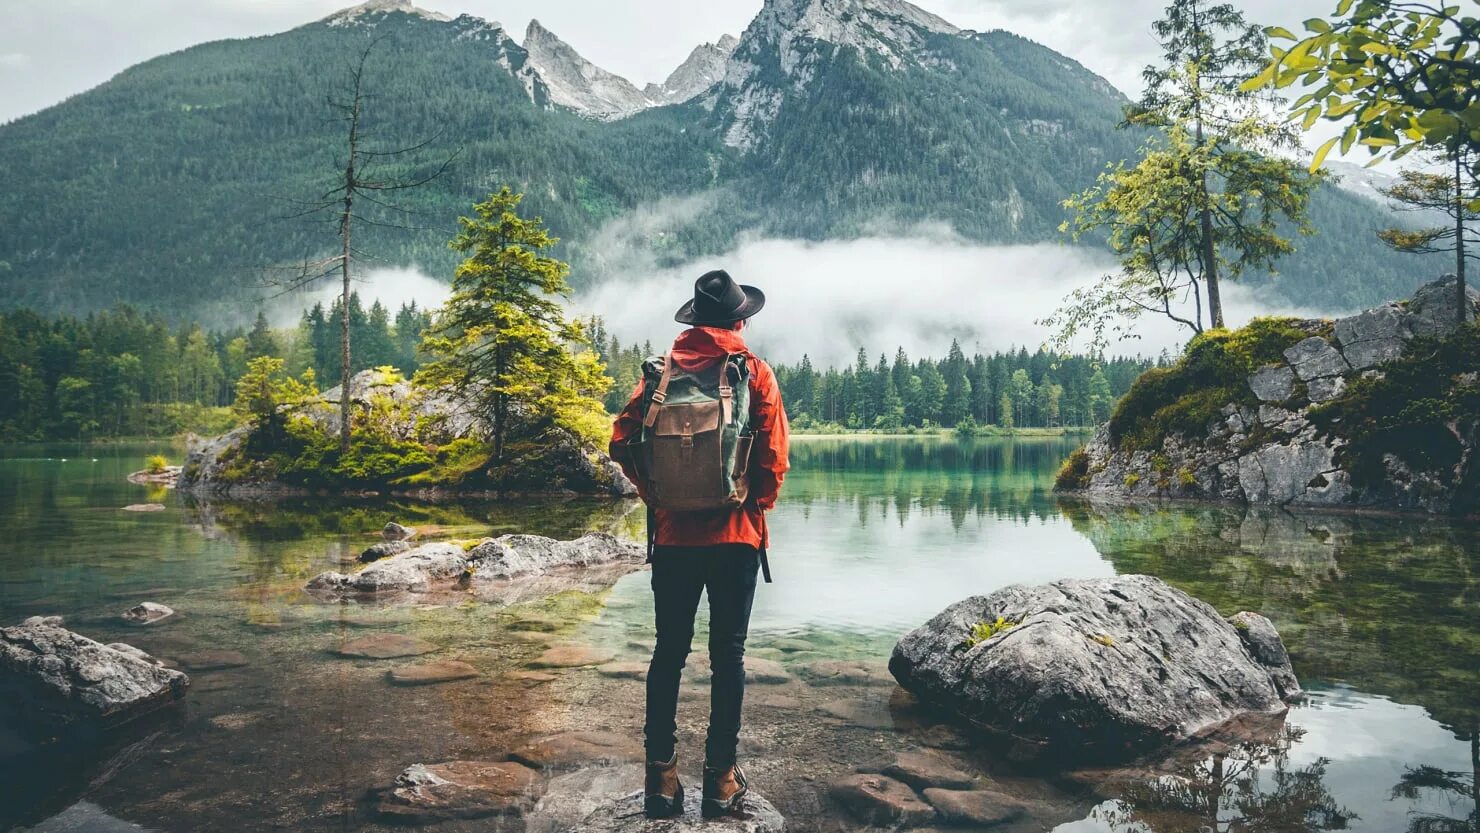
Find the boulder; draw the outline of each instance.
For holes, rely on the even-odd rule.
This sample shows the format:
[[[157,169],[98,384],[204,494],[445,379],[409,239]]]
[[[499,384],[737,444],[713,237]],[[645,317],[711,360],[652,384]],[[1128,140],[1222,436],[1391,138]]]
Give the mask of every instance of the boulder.
[[[1003,824],[1025,814],[1026,808],[1023,803],[1012,797],[991,790],[962,790],[935,788],[928,788],[923,791],[924,797],[947,823],[982,828]]]
[[[590,567],[616,562],[639,564],[646,558],[643,548],[635,543],[625,542],[607,533],[590,533],[574,540],[561,541],[541,536],[517,534],[504,536],[479,544],[467,554],[473,582],[480,582],[540,575],[553,570]]]
[[[786,830],[785,819],[773,805],[752,789],[743,800],[742,810],[737,814],[716,820],[705,820],[700,817],[700,800],[696,793],[686,797],[683,815],[672,819],[650,820],[642,816],[642,791],[633,792],[600,805],[578,823],[558,828],[564,833],[709,833],[714,830],[729,833],[782,833]]]
[[[185,674],[159,666],[141,652],[117,650],[55,625],[35,624],[0,629],[0,700],[32,722],[52,728],[76,723],[110,727],[176,702],[183,697],[190,682]]]
[[[1307,388],[1307,396],[1312,403],[1322,403],[1337,398],[1346,390],[1346,379],[1340,376],[1316,378],[1309,382]]]
[[[389,681],[394,684],[404,686],[415,686],[436,684],[478,677],[479,673],[475,667],[466,662],[455,660],[449,660],[391,669],[387,674]]]
[[[506,535],[482,543],[468,551],[448,542],[423,544],[373,562],[356,573],[348,574],[332,571],[319,574],[307,584],[307,589],[321,594],[350,595],[431,591],[464,579],[476,584],[535,577],[565,569],[572,570],[610,564],[637,568],[643,561],[643,548],[605,533],[590,533],[575,540],[561,541],[536,535]]]
[[[176,614],[174,610],[164,605],[151,602],[144,602],[127,610],[122,614],[122,618],[131,624],[140,625],[149,625],[170,617]]]
[[[1248,377],[1248,384],[1255,395],[1263,402],[1282,402],[1290,398],[1294,390],[1295,373],[1290,367],[1283,365],[1273,365],[1259,369]]]
[[[864,823],[884,827],[913,827],[932,821],[936,815],[935,810],[916,795],[910,787],[899,781],[880,774],[854,774],[838,779],[831,784],[829,794],[853,816]]]
[[[360,563],[372,563],[391,556],[400,554],[411,549],[411,544],[404,540],[389,540],[376,543],[361,552],[357,559]]]
[[[1061,581],[1041,586],[1013,586],[958,602],[899,640],[889,666],[900,683],[924,702],[997,734],[1018,757],[1065,756],[1074,761],[1122,758],[1209,732],[1243,715],[1282,714],[1299,690],[1286,655],[1273,649],[1264,622],[1243,616],[1244,628],[1220,617],[1213,608],[1153,577],[1130,575],[1111,578]],[[976,624],[1001,620],[1013,624],[974,644],[969,641]]]
[[[1419,288],[1407,304],[1408,327],[1413,336],[1428,337],[1442,336],[1455,330],[1458,322],[1456,280],[1454,275],[1450,274]],[[1480,289],[1471,284],[1467,284],[1467,320],[1474,320],[1480,312]]]
[[[1248,500],[1257,503],[1287,504],[1326,501],[1305,499],[1309,488],[1327,485],[1320,480],[1322,475],[1336,470],[1335,450],[1331,445],[1312,436],[1293,439],[1286,444],[1275,444],[1261,447],[1238,460],[1238,481]]]
[[[388,522],[383,528],[381,533],[383,538],[387,542],[398,542],[407,541],[413,538],[417,535],[417,529],[404,526],[394,522]]]
[[[22,626],[43,625],[47,625],[60,627],[64,625],[64,617],[58,615],[30,616],[21,622]]]
[[[1350,366],[1338,351],[1325,338],[1313,336],[1302,340],[1284,351],[1285,357],[1295,373],[1301,380],[1306,381],[1323,377],[1340,375],[1351,370]]]
[[[905,751],[897,753],[892,761],[878,768],[859,769],[863,772],[879,772],[904,783],[917,790],[935,787],[957,790],[969,789],[974,783],[973,777],[942,756],[930,753]]]
[[[353,594],[371,594],[395,592],[426,592],[437,582],[450,583],[463,574],[467,563],[466,555],[460,546],[444,543],[434,543],[419,546],[373,563],[351,575],[331,571],[316,576],[306,587],[311,591],[325,591]]]
[[[543,790],[544,777],[538,772],[515,762],[453,761],[433,764],[414,764],[398,775],[393,786],[380,795],[375,809],[383,816],[400,822],[423,823],[460,819],[475,819],[499,816],[519,816],[535,805]]]
[[[1407,312],[1397,304],[1386,304],[1334,322],[1333,329],[1344,358],[1353,369],[1362,370],[1398,358],[1402,353],[1411,335],[1407,322]]]
[[[441,650],[436,644],[418,638],[400,634],[374,634],[342,643],[334,652],[340,656],[351,658],[386,659],[421,655]]]

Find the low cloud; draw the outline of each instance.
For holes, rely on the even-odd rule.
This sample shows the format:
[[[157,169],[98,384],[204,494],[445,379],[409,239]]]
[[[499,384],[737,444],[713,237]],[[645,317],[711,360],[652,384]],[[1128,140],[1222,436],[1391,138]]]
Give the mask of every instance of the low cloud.
[[[807,353],[816,365],[851,364],[859,347],[868,349],[872,361],[902,345],[911,356],[944,356],[953,337],[968,351],[987,352],[1025,346],[1031,351],[1044,342],[1047,330],[1035,323],[1057,308],[1069,292],[1115,267],[1107,252],[1053,244],[987,246],[970,243],[944,229],[925,227],[902,236],[819,242],[779,239],[745,239],[725,255],[699,259],[680,267],[617,275],[577,297],[574,304],[581,313],[602,315],[608,329],[625,343],[651,341],[658,350],[682,328],[671,319],[678,306],[692,294],[692,281],[708,269],[723,268],[739,281],[760,287],[767,294],[767,308],[754,319],[747,340],[759,352],[775,361],[794,362]],[[1111,353],[1154,355],[1164,349],[1177,353],[1188,334],[1167,320],[1147,315],[1137,328],[1140,338],[1112,346]],[[1262,314],[1311,314],[1316,311],[1282,309],[1262,303],[1242,287],[1230,286],[1224,290],[1228,321],[1232,326]]]

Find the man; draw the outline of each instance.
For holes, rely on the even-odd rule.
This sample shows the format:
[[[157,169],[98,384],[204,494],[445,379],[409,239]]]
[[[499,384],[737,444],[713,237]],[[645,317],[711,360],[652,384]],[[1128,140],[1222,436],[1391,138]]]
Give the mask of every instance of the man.
[[[644,437],[644,422],[652,423],[652,402],[662,403],[669,373],[655,387],[645,378],[615,422],[610,451],[650,505],[659,503],[650,513],[651,557],[657,639],[647,678],[645,813],[652,819],[683,813],[683,788],[678,777],[675,720],[681,673],[691,646],[700,594],[707,589],[710,613],[711,706],[703,781],[702,812],[705,817],[723,816],[738,809],[748,787],[735,758],[744,692],[744,648],[759,568],[763,566],[768,539],[764,513],[775,504],[787,466],[788,426],[772,368],[749,352],[741,335],[747,320],[764,306],[764,294],[754,287],[738,285],[721,269],[704,274],[695,283],[694,297],[679,309],[674,320],[692,326],[678,336],[667,359],[677,374],[729,373],[733,362],[735,376],[748,375],[749,455],[743,467],[745,483],[734,492],[735,506],[695,511],[663,509],[639,471],[640,460],[633,450]],[[741,401],[729,388],[722,388],[728,420],[731,396]]]

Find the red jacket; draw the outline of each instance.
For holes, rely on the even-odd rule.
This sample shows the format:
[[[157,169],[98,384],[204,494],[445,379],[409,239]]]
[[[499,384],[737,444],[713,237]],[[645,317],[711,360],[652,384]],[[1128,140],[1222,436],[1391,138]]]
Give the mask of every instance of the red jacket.
[[[739,331],[699,326],[685,331],[675,340],[671,354],[676,365],[686,371],[695,370],[735,353],[746,353],[750,361],[751,425],[756,435],[749,464],[749,498],[739,508],[697,512],[656,511],[657,531],[656,544],[668,546],[702,546],[736,542],[765,548],[769,543],[763,514],[774,505],[788,467],[788,425],[775,375],[769,365],[750,354]],[[643,384],[640,380],[629,401],[615,421],[610,453],[634,483],[640,483],[631,459],[627,459],[625,443],[640,432]]]

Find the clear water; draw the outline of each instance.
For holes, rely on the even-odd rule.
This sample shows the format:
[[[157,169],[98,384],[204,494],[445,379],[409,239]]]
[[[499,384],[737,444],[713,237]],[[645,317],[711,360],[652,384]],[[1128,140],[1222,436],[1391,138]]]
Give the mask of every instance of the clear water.
[[[1480,723],[1480,528],[1433,519],[1307,515],[1206,506],[1122,507],[1060,501],[1050,491],[1053,472],[1075,439],[799,440],[782,502],[771,517],[775,584],[761,587],[754,611],[752,653],[799,671],[819,660],[883,661],[898,636],[961,597],[1014,583],[1137,572],[1157,575],[1230,613],[1244,608],[1266,613],[1281,629],[1309,698],[1292,709],[1278,736],[1196,754],[1158,773],[1100,772],[1028,777],[971,748],[946,752],[1028,803],[1029,814],[1001,829],[1078,831],[1289,830],[1426,831],[1473,830],[1476,723]],[[364,548],[385,520],[436,527],[447,537],[468,538],[514,530],[568,537],[590,528],[640,535],[642,513],[633,506],[586,500],[445,504],[315,498],[284,504],[192,505],[170,492],[126,483],[123,476],[157,448],[0,448],[0,622],[60,612],[72,628],[105,641],[124,640],[172,659],[211,649],[239,651],[246,667],[196,673],[184,714],[101,746],[65,750],[24,774],[24,789],[0,802],[0,829],[205,831],[380,829],[367,796],[411,762],[495,757],[524,737],[570,728],[637,733],[642,684],[575,669],[542,686],[511,678],[540,646],[506,635],[536,628],[637,661],[649,636],[650,599],[642,572],[507,607],[448,595],[396,604],[326,605],[300,592],[303,581]],[[935,720],[889,687],[815,687],[800,682],[753,689],[742,747],[755,782],[801,830],[863,830],[825,796],[828,781],[901,750],[941,745]],[[485,672],[479,679],[422,688],[392,688],[384,671],[404,661],[345,661],[328,653],[340,640],[380,630],[417,634]],[[175,607],[178,616],[142,630],[121,624],[119,612],[146,598]],[[680,722],[695,747],[703,725],[705,693],[697,680],[686,683]],[[443,824],[437,830],[520,830],[517,819]],[[126,504],[158,501],[165,511],[122,512]],[[18,741],[0,732],[0,756]]]

